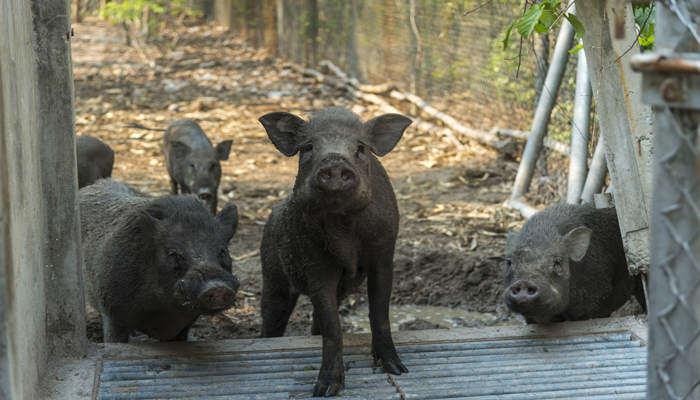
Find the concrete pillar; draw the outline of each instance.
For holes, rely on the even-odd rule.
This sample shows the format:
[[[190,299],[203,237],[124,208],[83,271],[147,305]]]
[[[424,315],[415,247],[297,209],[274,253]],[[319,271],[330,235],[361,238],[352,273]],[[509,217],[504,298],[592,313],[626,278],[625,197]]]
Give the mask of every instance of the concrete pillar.
[[[3,398],[18,399],[40,399],[40,380],[50,357],[82,356],[86,349],[85,323],[77,199],[73,97],[73,80],[70,61],[70,40],[69,3],[64,0],[0,0],[0,55],[0,176],[0,245],[0,294],[0,333],[5,332],[0,341],[0,382],[5,378],[9,381]]]

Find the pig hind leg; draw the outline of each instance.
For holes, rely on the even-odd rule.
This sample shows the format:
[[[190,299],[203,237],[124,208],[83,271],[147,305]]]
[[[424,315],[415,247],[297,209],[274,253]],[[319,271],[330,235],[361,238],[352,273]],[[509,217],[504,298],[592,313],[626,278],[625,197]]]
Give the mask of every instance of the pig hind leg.
[[[273,279],[270,277],[263,276],[263,290],[261,304],[261,311],[263,323],[262,330],[262,337],[276,337],[283,336],[290,316],[296,304],[299,294],[290,288],[288,282]]]
[[[129,329],[123,327],[116,324],[113,319],[105,314],[102,314],[103,330],[103,343],[112,343],[116,342],[123,343],[127,343],[129,335]]]

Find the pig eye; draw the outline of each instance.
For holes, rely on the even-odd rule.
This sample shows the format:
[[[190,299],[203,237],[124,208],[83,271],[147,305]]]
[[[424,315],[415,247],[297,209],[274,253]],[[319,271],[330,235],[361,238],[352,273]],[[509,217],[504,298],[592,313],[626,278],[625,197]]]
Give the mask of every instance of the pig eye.
[[[184,269],[185,259],[184,255],[183,255],[179,252],[175,250],[170,250],[168,253],[168,258],[170,262],[174,269],[179,271],[183,269]]]
[[[195,165],[192,163],[190,163],[189,166],[192,170],[193,169],[195,168]]]
[[[356,156],[359,156],[365,154],[366,150],[366,146],[364,144],[360,143],[358,146],[356,153]]]
[[[301,145],[300,144],[299,151],[303,153],[309,152],[313,150],[313,143],[309,142],[308,142]]]
[[[231,271],[232,267],[232,260],[227,250],[225,249],[221,249],[219,253],[219,257],[223,268],[224,269],[228,271]]]
[[[209,167],[210,172],[211,171],[214,171],[216,167],[216,163],[211,163]]]
[[[307,162],[311,157],[313,148],[313,144],[311,142],[307,142],[299,146],[300,156],[300,162]]]
[[[556,274],[561,275],[563,272],[562,264],[561,259],[555,259],[553,263],[553,272]]]
[[[506,274],[508,274],[512,273],[512,260],[510,259],[505,259],[505,267],[504,269]]]
[[[184,257],[180,254],[180,253],[175,250],[169,250],[168,254],[168,258],[169,257],[173,259],[180,259]]]

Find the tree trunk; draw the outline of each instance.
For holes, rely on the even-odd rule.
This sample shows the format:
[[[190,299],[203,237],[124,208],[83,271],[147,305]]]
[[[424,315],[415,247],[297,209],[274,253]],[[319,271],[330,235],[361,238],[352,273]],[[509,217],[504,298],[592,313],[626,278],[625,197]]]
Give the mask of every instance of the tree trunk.
[[[74,0],[74,9],[75,21],[79,23],[80,22],[82,21],[81,8],[81,1],[79,0]]]
[[[348,36],[347,55],[346,53],[349,76],[360,79],[359,74],[358,60],[359,58],[357,50],[356,35],[357,16],[358,0],[351,0],[349,6],[350,8],[349,13]]]

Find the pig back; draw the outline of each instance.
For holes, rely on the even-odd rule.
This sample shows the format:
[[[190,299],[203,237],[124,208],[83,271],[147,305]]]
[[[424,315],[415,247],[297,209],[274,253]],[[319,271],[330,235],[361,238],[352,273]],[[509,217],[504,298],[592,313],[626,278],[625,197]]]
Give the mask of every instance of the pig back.
[[[123,230],[132,215],[148,203],[149,199],[125,184],[109,179],[100,179],[95,184],[81,188],[79,193],[82,246],[84,261],[83,266],[84,278],[88,300],[96,309],[102,310],[101,298],[112,290],[107,286],[106,278],[113,264],[112,248],[116,247],[130,248],[135,243],[122,243],[124,239],[119,233]]]
[[[213,158],[215,151],[211,142],[201,128],[193,121],[184,119],[177,121],[168,127],[163,137],[163,150],[166,163],[166,167],[171,176],[176,172],[175,158],[173,153],[172,142],[178,142],[189,148],[191,153],[204,153]]]
[[[87,135],[81,135],[76,138],[76,152],[78,179],[79,187],[81,188],[90,184],[101,178],[106,178],[111,176],[114,162],[114,152],[109,146],[98,139]]]
[[[606,317],[625,303],[632,293],[634,286],[634,277],[629,275],[617,216],[614,208],[597,209],[591,205],[561,205],[552,209],[552,215],[558,220],[557,227],[559,234],[563,235],[575,228],[582,225],[592,230],[589,247],[583,259],[577,263],[572,260],[570,289],[571,297],[568,313],[574,317],[585,316],[589,318]]]

